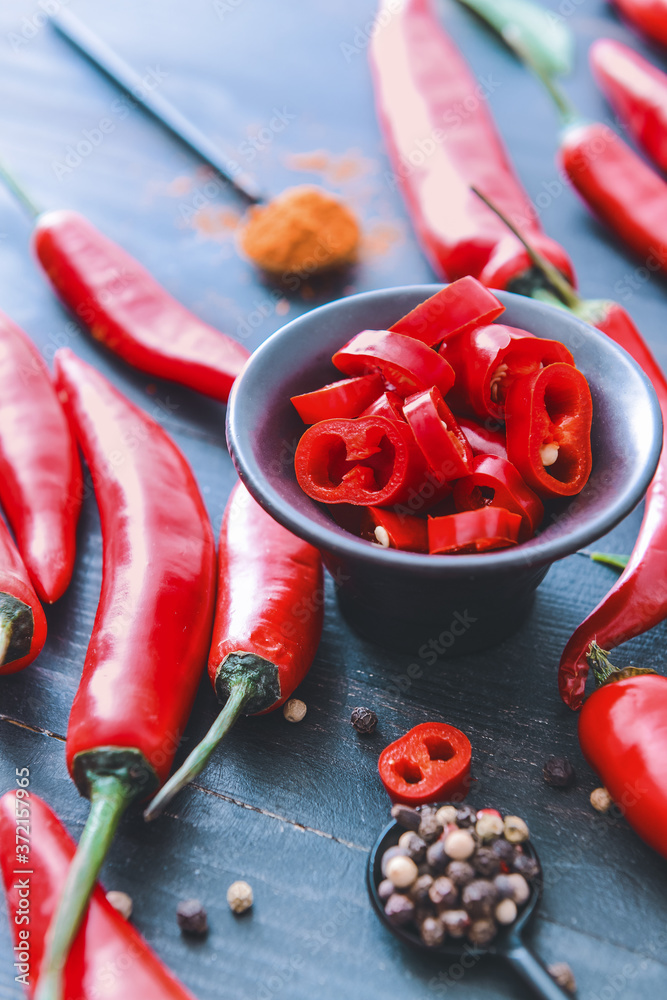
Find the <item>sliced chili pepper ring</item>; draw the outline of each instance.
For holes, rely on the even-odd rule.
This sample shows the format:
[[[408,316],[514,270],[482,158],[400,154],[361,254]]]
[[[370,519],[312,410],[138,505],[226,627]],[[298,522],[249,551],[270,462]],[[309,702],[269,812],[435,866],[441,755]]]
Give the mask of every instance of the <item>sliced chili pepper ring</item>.
[[[431,347],[476,326],[489,324],[503,313],[505,308],[491,291],[469,274],[450,284],[420,304],[390,327],[390,331],[412,337]]]
[[[380,371],[386,381],[392,385],[400,396],[405,397],[434,385],[445,395],[454,383],[454,372],[448,362],[433,350],[414,338],[387,331],[374,331],[368,330],[358,334],[332,356],[333,364],[349,376],[367,374],[374,371]]]
[[[543,518],[544,508],[540,499],[526,484],[515,467],[508,460],[488,455],[480,455],[472,460],[471,474],[458,480],[453,489],[453,498],[458,511],[474,510],[487,506],[502,507],[523,517],[519,540],[523,541],[531,537]]]
[[[517,543],[522,522],[520,516],[500,507],[486,506],[478,510],[468,511],[428,519],[429,550],[431,554],[473,553],[508,547]]]
[[[451,725],[431,722],[418,725],[382,751],[378,763],[380,778],[392,801],[404,803],[412,806],[445,800],[466,793],[468,789],[471,758],[471,745],[466,735]]]
[[[381,376],[377,373],[331,383],[311,392],[291,397],[291,401],[305,424],[313,424],[323,420],[337,418],[353,418],[358,416],[384,392],[384,384]]]
[[[426,391],[411,396],[404,405],[404,415],[429,466],[446,480],[453,480],[469,474],[473,456],[469,443],[454,416],[437,389],[434,387]]]
[[[366,522],[363,530],[371,539],[382,546],[407,551],[428,553],[428,535],[426,519],[376,507],[369,507],[366,512]]]

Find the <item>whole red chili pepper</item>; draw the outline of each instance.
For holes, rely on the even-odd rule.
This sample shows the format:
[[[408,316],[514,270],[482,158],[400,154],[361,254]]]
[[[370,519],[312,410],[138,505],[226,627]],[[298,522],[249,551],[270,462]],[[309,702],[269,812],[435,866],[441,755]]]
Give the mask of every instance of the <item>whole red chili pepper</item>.
[[[464,416],[458,416],[458,422],[470,445],[474,456],[481,455],[491,455],[501,458],[507,457],[504,427],[492,418],[486,421],[490,426],[483,425],[472,419]]]
[[[518,542],[522,523],[522,517],[501,507],[485,506],[478,509],[436,517],[429,517],[427,522],[429,543],[429,553],[434,554],[444,554],[484,552],[511,546]]]
[[[421,246],[439,277],[451,281],[470,274],[490,287],[505,288],[512,280],[531,271],[531,262],[524,248],[472,194],[469,187],[474,184],[495,199],[557,267],[572,278],[571,264],[564,250],[542,233],[537,214],[516,176],[489,111],[484,85],[474,78],[458,50],[435,18],[430,0],[381,0],[377,27],[372,36],[370,55],[377,109],[393,170],[392,181],[401,187]]]
[[[428,532],[426,519],[408,515],[400,515],[392,511],[376,507],[365,508],[361,532],[365,536],[385,547],[390,547],[407,551],[428,553]]]
[[[618,117],[636,141],[663,171],[667,171],[667,74],[647,61],[642,55],[618,41],[610,39],[597,39],[589,49],[589,59],[594,76]],[[667,3],[664,14],[667,20]]]
[[[4,521],[0,518],[0,675],[17,672],[30,663],[39,655],[46,639],[47,625],[43,610],[31,583],[28,574]]]
[[[616,6],[623,16],[645,35],[664,45],[667,45],[667,0],[613,0]]]
[[[175,381],[226,403],[233,383],[250,354],[243,346],[202,321],[168,293],[130,254],[104,235],[79,213],[60,210],[45,213],[38,217],[34,237],[34,247],[39,260],[59,296],[74,312],[95,338],[134,367],[151,375]]]
[[[476,326],[490,324],[503,313],[505,308],[487,288],[470,275],[451,283],[420,304],[390,327],[390,331],[413,337],[430,346],[434,346]]]
[[[528,487],[515,467],[508,461],[502,458],[490,455],[479,455],[473,459],[471,466],[471,474],[459,480],[454,486],[453,496],[457,511],[472,510],[487,506],[502,507],[522,516],[522,525],[519,537],[520,542],[532,536],[544,516],[544,507],[538,496]]]
[[[398,333],[368,330],[357,335],[332,356],[333,364],[347,375],[359,375],[378,370],[387,382],[391,383],[399,395],[405,397],[435,385],[444,396],[454,384],[454,373],[448,362],[436,352],[418,340]]]
[[[291,401],[305,424],[313,424],[323,420],[335,418],[353,418],[358,416],[384,393],[384,384],[381,376],[377,373],[331,383],[315,391],[291,397]]]
[[[33,997],[38,984],[47,929],[60,897],[75,850],[74,843],[55,814],[35,793],[20,788],[0,797],[0,858],[18,974],[17,980],[27,986],[28,997]],[[64,973],[66,997],[81,1000],[127,1000],[131,997],[140,997],[144,1000],[194,1000],[193,996],[160,961],[132,924],[113,908],[98,884],[92,895],[86,918],[74,943]],[[28,912],[21,905],[27,898],[30,904]],[[21,838],[20,827],[30,835]]]
[[[392,801],[414,806],[464,796],[468,789],[471,758],[471,745],[466,735],[451,725],[432,722],[418,725],[383,750],[378,761],[380,778]]]
[[[430,468],[447,481],[458,479],[469,474],[473,457],[471,448],[455,417],[443,399],[441,393],[434,387],[409,397],[405,402],[404,409],[405,418]]]
[[[117,392],[105,378],[66,349],[55,355],[56,384],[92,475],[102,523],[104,558],[101,596],[81,680],[70,714],[66,747],[68,768],[80,792],[91,800],[90,813],[48,935],[37,1000],[63,1000],[62,972],[98,873],[122,813],[133,800],[150,794],[166,778],[190,711],[208,648],[214,606],[215,546],[209,519],[189,465],[173,442],[156,423]]]
[[[610,663],[606,652],[593,642],[588,652],[588,658],[599,686],[585,702],[579,717],[578,731],[581,748],[585,758],[598,775],[632,827],[654,850],[667,858],[667,772],[664,764],[667,759],[667,678],[649,669],[631,667],[616,669]]]
[[[76,528],[83,492],[80,463],[75,442],[43,359],[34,345],[17,325],[0,312],[0,498],[17,541],[17,545],[36,591],[43,601],[51,603],[61,597],[69,584],[75,560]]]
[[[340,419],[321,422],[310,427],[301,438],[295,453],[295,470],[298,483],[305,493],[313,499],[329,504],[346,503],[367,506],[388,506],[405,501],[413,490],[422,484],[426,475],[426,462],[408,425],[382,416],[365,416],[354,420]]]
[[[592,399],[586,377],[572,365],[559,362],[517,379],[509,386],[506,402],[507,459],[514,465],[528,486],[542,497],[574,496],[582,490],[591,473],[592,457],[590,437],[592,421]]]
[[[224,515],[219,544],[218,597],[208,669],[215,692],[224,707],[208,733],[144,811],[147,821],[159,815],[170,800],[203,769],[217,746],[240,715],[264,714],[281,706],[304,679],[314,659],[321,636],[324,600],[322,564],[319,552],[273,520],[239,483],[233,490]]]

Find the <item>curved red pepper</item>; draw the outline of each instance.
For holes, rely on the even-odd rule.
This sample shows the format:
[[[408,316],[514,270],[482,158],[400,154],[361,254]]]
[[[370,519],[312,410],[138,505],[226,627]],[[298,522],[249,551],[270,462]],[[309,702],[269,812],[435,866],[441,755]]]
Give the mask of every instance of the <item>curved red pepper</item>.
[[[333,355],[332,361],[337,368],[348,375],[360,375],[379,370],[387,382],[391,384],[399,395],[405,397],[435,384],[445,396],[454,383],[454,373],[448,362],[433,350],[414,338],[387,331],[364,331],[353,338],[342,348]]]
[[[147,820],[154,819],[174,796],[203,769],[221,740],[241,714],[250,715],[267,713],[281,706],[305,678],[315,657],[322,630],[324,599],[322,562],[318,550],[292,534],[272,519],[239,482],[233,489],[223,517],[219,545],[217,604],[208,667],[209,677],[223,709],[208,733],[164,786],[143,814]]]
[[[663,171],[667,171],[667,74],[647,61],[642,55],[618,41],[610,39],[597,39],[589,49],[589,59],[595,78],[618,117],[636,141]],[[667,3],[664,16],[667,21]]]
[[[472,460],[471,474],[459,480],[455,485],[453,491],[454,501],[458,511],[473,510],[488,506],[501,507],[520,515],[523,520],[518,541],[523,541],[533,536],[544,515],[544,508],[540,499],[526,484],[514,466],[505,459],[488,455],[480,455]]]
[[[490,323],[503,313],[505,308],[487,288],[471,276],[465,276],[445,287],[420,304],[390,327],[390,331],[416,338],[430,347],[476,326]]]
[[[66,746],[68,768],[81,793],[91,799],[90,813],[57,912],[52,921],[38,1000],[62,997],[60,973],[120,816],[132,800],[146,796],[166,778],[190,712],[208,650],[214,606],[215,580],[215,543],[208,516],[188,463],[162,428],[123,397],[104,377],[67,350],[60,350],[55,357],[56,383],[67,413],[75,429],[94,482],[103,534],[103,576],[100,600],[81,680],[71,711]]]
[[[479,509],[437,517],[429,517],[428,524],[429,550],[431,554],[466,553],[484,552],[511,546],[518,542],[523,517],[500,507],[486,506]]]
[[[399,395],[391,390],[388,390],[380,396],[361,414],[362,416],[377,415],[401,422],[405,421],[403,413],[403,400]]]
[[[500,420],[504,419],[505,397],[509,387],[516,378],[556,362],[575,364],[572,355],[564,345],[557,341],[535,337],[526,331],[500,324],[493,324],[475,329],[442,345],[441,353],[452,366],[456,374],[456,381],[451,397],[454,408],[460,407],[479,416]]]
[[[368,506],[387,506],[405,501],[412,490],[423,482],[426,472],[426,463],[407,424],[379,416],[368,416],[352,420],[341,419],[321,422],[309,428],[301,438],[295,453],[295,467],[298,483],[305,493],[313,499],[328,504],[345,503]]]
[[[594,646],[589,655],[600,686],[586,701],[579,716],[578,735],[584,757],[600,778],[632,828],[657,852],[667,858],[667,729],[664,722],[667,717],[667,678],[639,668],[614,669],[606,658],[605,652]]]
[[[47,624],[43,610],[31,583],[28,574],[4,521],[0,518],[0,676],[21,670],[35,659],[42,650],[46,638]]]
[[[367,522],[365,526],[368,536],[374,541],[385,547],[389,547],[401,550],[428,553],[428,540],[427,521],[423,518],[407,515],[402,515],[389,510],[370,506],[365,512]]]
[[[290,398],[304,424],[313,424],[323,420],[335,418],[353,418],[358,416],[383,394],[384,388],[382,377],[377,373],[328,384],[320,389]]]
[[[81,470],[77,449],[45,364],[38,350],[20,328],[0,312],[0,498],[16,538],[18,547],[39,597],[45,602],[52,603],[62,596],[70,581],[75,561],[76,529],[83,493]]]
[[[0,800],[0,860],[19,975],[26,975],[28,997],[33,997],[40,980],[38,973],[42,963],[47,929],[60,897],[75,850],[74,843],[53,811],[33,791],[22,797],[21,790],[6,792]],[[84,922],[73,945],[64,974],[65,996],[78,1000],[125,1000],[134,996],[145,1000],[194,1000],[193,996],[160,961],[135,928],[109,904],[99,884],[94,890]],[[29,923],[19,923],[13,917],[26,912],[21,906],[21,882],[29,884]],[[29,851],[17,855],[17,824],[29,827]],[[29,857],[29,864],[17,864],[17,857]],[[28,953],[28,962],[20,963],[21,953]]]
[[[569,364],[555,363],[530,375],[517,378],[509,387],[506,403],[507,458],[518,470],[525,482],[542,497],[574,496],[582,490],[590,475],[592,464],[590,436],[592,417],[592,401],[588,383],[581,372]]]
[[[625,18],[645,35],[663,45],[667,45],[667,0],[614,0],[615,5]]]
[[[406,400],[404,407],[404,415],[430,468],[437,473],[446,481],[455,480],[469,473],[473,456],[470,446],[450,409],[444,401],[440,392],[435,388],[413,395]]]
[[[383,750],[378,761],[380,778],[392,801],[413,806],[464,797],[468,790],[470,778],[471,750],[470,742],[464,733],[452,726],[442,723],[431,722],[418,725]]]
[[[491,116],[483,85],[474,77],[455,44],[443,30],[429,0],[382,0],[369,49],[377,110],[393,169],[389,182],[402,189],[419,242],[437,274],[446,281],[472,275],[492,287],[500,267],[505,283],[533,267],[523,246],[470,190],[476,186],[504,210],[555,265],[572,279],[572,269],[565,251],[542,233],[539,218],[514,171]]]
[[[234,340],[202,321],[168,293],[131,255],[100,232],[78,212],[49,211],[38,218],[34,236],[34,247],[40,262],[59,296],[98,340],[132,366],[157,377],[172,380],[226,403],[233,383],[250,353]]]
[[[470,445],[474,456],[481,455],[491,455],[501,458],[507,457],[504,427],[492,418],[487,420],[488,427],[464,416],[458,416],[458,422]]]

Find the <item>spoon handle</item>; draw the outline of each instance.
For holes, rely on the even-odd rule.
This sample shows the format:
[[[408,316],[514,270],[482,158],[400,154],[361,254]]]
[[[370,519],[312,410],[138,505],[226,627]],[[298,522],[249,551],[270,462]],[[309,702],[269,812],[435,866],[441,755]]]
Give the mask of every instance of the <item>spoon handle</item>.
[[[535,995],[543,1000],[562,1000],[570,997],[557,984],[539,960],[526,946],[517,934],[510,940],[508,950],[501,954],[519,974],[532,988]]]

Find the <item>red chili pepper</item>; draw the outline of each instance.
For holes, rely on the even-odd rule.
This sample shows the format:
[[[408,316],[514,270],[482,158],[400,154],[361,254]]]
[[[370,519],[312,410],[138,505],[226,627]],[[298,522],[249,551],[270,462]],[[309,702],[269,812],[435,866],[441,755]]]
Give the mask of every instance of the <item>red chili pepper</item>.
[[[474,77],[452,40],[443,30],[428,0],[382,0],[369,50],[378,115],[393,168],[390,183],[401,188],[420,243],[438,276],[448,281],[471,274],[489,287],[507,287],[508,282],[532,270],[531,260],[522,245],[469,190],[474,185],[489,195],[514,219],[554,264],[572,278],[571,266],[565,251],[542,233],[539,218],[515,174],[491,116],[483,85]]]
[[[348,375],[366,374],[371,371],[380,371],[387,382],[392,384],[398,394],[405,397],[435,384],[445,396],[454,383],[454,373],[450,365],[436,352],[414,338],[387,331],[364,331],[353,338],[342,348],[333,355],[332,361],[337,368]]]
[[[501,507],[485,506],[480,509],[437,517],[429,517],[428,524],[429,550],[431,554],[469,553],[489,551],[514,545],[518,541],[522,523],[522,517]]]
[[[467,793],[470,779],[471,745],[466,735],[455,727],[443,723],[432,722],[417,725],[402,737],[385,748],[380,755],[378,764],[381,781],[393,802],[405,803],[412,806],[462,797]]]
[[[445,287],[420,304],[390,327],[390,331],[415,338],[429,346],[433,346],[477,326],[491,323],[504,312],[505,308],[487,288],[471,276],[465,276]]]
[[[38,656],[46,639],[47,625],[43,610],[31,583],[28,574],[4,521],[0,518],[0,675],[14,673],[24,668]]]
[[[598,775],[632,827],[654,850],[667,858],[667,772],[665,768],[667,757],[667,678],[650,670],[631,667],[616,670],[609,661],[607,654],[594,643],[589,650],[588,658],[599,686],[586,701],[580,714],[578,730],[580,745],[585,758]]]
[[[377,415],[400,422],[404,422],[403,407],[403,400],[399,395],[391,390],[387,390],[360,415],[364,416]]]
[[[475,510],[487,506],[502,507],[523,517],[518,541],[523,541],[533,536],[544,515],[544,507],[538,496],[528,487],[514,466],[505,459],[488,455],[480,455],[472,460],[471,474],[459,480],[455,485],[453,491],[454,501],[458,511]]]
[[[616,6],[623,15],[630,22],[645,35],[663,45],[667,45],[667,0],[614,0]]]
[[[458,422],[470,445],[474,456],[481,455],[493,455],[500,458],[507,458],[504,427],[491,418],[487,422],[490,426],[483,425],[465,416],[458,416]]]
[[[401,515],[389,510],[375,507],[371,507],[366,510],[367,521],[366,530],[370,538],[384,547],[389,547],[406,551],[428,553],[428,535],[426,519],[408,515]]]
[[[201,772],[220,742],[241,714],[250,715],[263,714],[279,708],[305,678],[315,657],[322,632],[324,598],[322,564],[319,552],[274,521],[239,483],[233,490],[225,511],[219,541],[218,598],[208,668],[209,677],[218,698],[224,707],[208,733],[144,811],[144,819],[155,819],[176,794]]]
[[[46,932],[64,885],[75,849],[74,843],[57,817],[35,793],[20,788],[4,794],[0,800],[0,860],[14,945],[16,980],[27,986],[28,997],[33,997],[40,978],[38,974],[43,958]],[[193,996],[160,961],[135,928],[109,904],[99,884],[93,892],[85,921],[75,941],[64,972],[65,996],[80,1000],[127,1000],[131,997],[140,997],[144,1000],[194,1000]],[[26,898],[30,905],[25,909]]]
[[[637,52],[620,42],[610,39],[597,39],[589,49],[589,59],[595,78],[618,117],[636,141],[663,171],[667,171],[667,74],[650,63]],[[664,16],[667,20],[667,3]]]
[[[382,377],[377,373],[328,384],[320,389],[290,398],[304,424],[313,424],[323,420],[335,418],[353,418],[358,416],[383,394],[384,388]]]
[[[208,516],[189,465],[173,442],[156,423],[117,392],[105,378],[66,349],[55,354],[56,384],[92,475],[101,518],[104,549],[102,592],[81,680],[70,715],[66,747],[68,768],[81,793],[91,800],[90,814],[51,926],[37,999],[62,1000],[62,969],[121,814],[133,800],[148,795],[166,778],[192,705],[209,644],[215,593],[215,543]]]
[[[440,352],[456,372],[456,381],[451,397],[453,408],[461,408],[480,416],[503,420],[505,413],[505,397],[513,381],[519,377],[556,362],[574,364],[573,356],[561,342],[535,337],[526,331],[498,324],[475,328],[443,345]]]
[[[376,415],[350,420],[340,419],[321,422],[309,428],[301,438],[295,453],[296,476],[301,489],[313,499],[330,504],[347,503],[368,506],[387,506],[407,500],[412,490],[423,482],[426,472],[426,463],[407,424]]]
[[[34,237],[34,247],[40,262],[59,296],[98,340],[132,366],[151,375],[175,381],[226,403],[233,383],[250,354],[243,346],[202,321],[168,293],[131,255],[100,232],[84,217],[74,211],[50,211],[38,217]]]
[[[430,468],[448,482],[469,474],[473,456],[470,446],[456,419],[442,397],[441,393],[435,388],[414,395],[405,400],[404,415]]]
[[[592,401],[588,383],[581,372],[569,364],[555,363],[532,374],[516,379],[509,387],[506,403],[507,458],[517,469],[527,485],[542,497],[574,496],[580,492],[590,476],[592,461],[590,438],[592,419]]]
[[[0,312],[0,489],[0,498],[17,541],[17,545],[40,599],[50,604],[61,597],[70,582],[75,559],[76,529],[83,493],[80,463],[76,446],[44,361],[34,345],[17,325]]]

